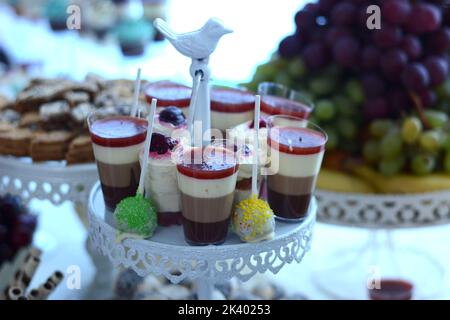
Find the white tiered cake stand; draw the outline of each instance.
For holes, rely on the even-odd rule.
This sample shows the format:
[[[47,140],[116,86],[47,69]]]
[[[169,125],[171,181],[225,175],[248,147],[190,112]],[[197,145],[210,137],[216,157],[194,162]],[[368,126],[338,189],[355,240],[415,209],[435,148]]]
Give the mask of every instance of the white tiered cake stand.
[[[0,193],[10,193],[18,195],[22,197],[23,201],[27,204],[33,199],[47,200],[51,201],[54,205],[58,205],[65,201],[86,203],[89,195],[90,190],[98,179],[97,169],[95,164],[84,164],[67,166],[61,162],[32,163],[30,158],[21,158],[4,156],[0,156]]]
[[[275,274],[286,264],[294,262],[300,263],[306,253],[310,248],[316,215],[316,201],[312,202],[307,218],[301,223],[290,223],[276,222],[276,237],[272,240],[254,244],[240,242],[239,238],[230,232],[226,241],[223,245],[215,246],[190,246],[184,241],[182,226],[159,227],[150,240],[126,239],[119,243],[116,240],[117,230],[105,222],[105,210],[102,192],[98,183],[92,190],[89,202],[89,233],[93,246],[99,249],[101,253],[107,256],[115,267],[132,268],[138,275],[145,276],[149,274],[162,275],[174,284],[187,279],[196,281],[198,299],[211,299],[214,284],[229,280],[234,277],[242,281],[247,281],[258,273],[263,273],[269,271]]]
[[[419,239],[407,247],[403,245],[398,245],[392,234],[399,230],[450,224],[450,191],[431,192],[420,194],[388,195],[376,195],[356,194],[317,190],[316,195],[318,207],[317,220],[324,223],[368,230],[367,239],[359,243],[350,243],[343,248],[334,248],[333,252],[323,258],[323,263],[318,263],[321,267],[315,270],[315,280],[319,287],[335,298],[353,299],[367,297],[367,291],[366,284],[371,272],[378,269],[383,277],[401,277],[414,283],[416,290],[413,296],[418,299],[434,297],[442,287],[445,277],[445,266],[425,249],[414,246],[423,242]]]
[[[66,201],[73,202],[80,219],[87,227],[87,205],[90,192],[93,186],[98,180],[98,175],[95,163],[87,164],[73,165],[67,166],[63,161],[58,161],[39,163],[33,163],[30,158],[20,158],[9,156],[0,156],[0,194],[9,193],[20,196],[27,205],[33,199],[48,200],[55,205],[59,205]],[[86,298],[96,298],[109,297],[111,292],[112,272],[111,266],[108,260],[91,249],[87,240],[86,245],[91,259],[96,268],[96,275],[90,289],[87,293]],[[52,247],[51,242],[51,236],[43,234],[38,244],[48,249]]]

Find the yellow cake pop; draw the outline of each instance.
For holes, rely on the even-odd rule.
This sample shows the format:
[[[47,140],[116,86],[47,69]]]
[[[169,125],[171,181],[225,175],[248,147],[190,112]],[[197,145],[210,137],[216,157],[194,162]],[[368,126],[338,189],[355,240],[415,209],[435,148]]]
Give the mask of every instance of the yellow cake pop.
[[[273,238],[275,233],[275,218],[272,210],[267,202],[258,198],[257,181],[258,159],[259,141],[258,137],[259,131],[260,105],[260,96],[257,94],[255,101],[255,132],[253,160],[252,175],[252,194],[250,198],[241,201],[237,204],[232,216],[232,230],[238,235],[242,241],[249,242],[257,242],[265,240],[269,240]]]

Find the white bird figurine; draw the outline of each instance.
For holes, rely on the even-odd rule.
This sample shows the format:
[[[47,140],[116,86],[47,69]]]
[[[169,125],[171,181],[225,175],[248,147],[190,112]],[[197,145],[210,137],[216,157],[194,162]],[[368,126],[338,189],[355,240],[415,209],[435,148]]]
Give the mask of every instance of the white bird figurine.
[[[207,58],[215,49],[220,38],[224,35],[233,32],[232,30],[225,27],[221,21],[215,18],[210,18],[203,27],[195,31],[184,33],[175,33],[164,20],[157,18],[154,22],[154,26],[165,36],[180,53],[190,58],[199,60]]]

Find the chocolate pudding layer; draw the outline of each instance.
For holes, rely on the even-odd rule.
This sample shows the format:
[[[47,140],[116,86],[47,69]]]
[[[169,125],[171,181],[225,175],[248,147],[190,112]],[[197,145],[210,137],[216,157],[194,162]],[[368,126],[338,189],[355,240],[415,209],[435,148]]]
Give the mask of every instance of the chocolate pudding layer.
[[[194,197],[184,193],[182,193],[182,198],[183,216],[188,219],[195,222],[204,223],[213,223],[223,221],[229,218],[234,195],[233,192],[224,196],[211,198],[206,198]]]
[[[311,198],[316,182],[317,176],[296,178],[276,174],[278,175],[268,176],[268,201],[275,214],[280,217],[290,219],[297,219],[305,217],[308,211]]]
[[[136,162],[124,164],[111,164],[97,161],[97,165],[100,179],[105,202],[107,209],[111,211],[114,211],[117,204],[124,198],[135,195],[138,185],[140,173],[140,165],[138,161]]]
[[[182,215],[181,211],[177,212],[157,212],[157,221],[159,226],[168,227],[172,225],[181,225],[182,223]]]
[[[217,245],[221,244],[225,242],[230,222],[230,217],[223,221],[210,223],[201,223],[195,222],[183,217],[183,225],[185,237],[186,242],[190,245],[198,246],[203,245]]]
[[[224,196],[211,198],[193,197],[182,192],[183,222],[185,237],[188,243],[197,245],[218,244],[222,243],[226,237],[228,230],[234,194],[233,192]]]

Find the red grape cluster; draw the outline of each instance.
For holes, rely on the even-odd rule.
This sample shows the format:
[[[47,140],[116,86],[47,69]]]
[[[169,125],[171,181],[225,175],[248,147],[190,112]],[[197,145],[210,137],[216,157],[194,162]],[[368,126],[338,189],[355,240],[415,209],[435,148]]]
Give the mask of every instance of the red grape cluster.
[[[363,113],[367,120],[390,117],[395,117],[412,108],[415,102],[420,101],[423,107],[429,107],[436,103],[437,99],[434,89],[445,81],[449,73],[450,25],[450,1],[438,0],[429,1],[393,0],[338,0],[320,0],[316,3],[309,3],[295,15],[296,32],[281,41],[278,51],[280,56],[289,59],[300,55],[309,70],[319,71],[332,64],[337,64],[351,76],[356,76],[361,83],[365,94],[365,101],[363,105]],[[371,15],[366,12],[369,5],[377,5],[381,10],[381,29],[370,30],[367,26],[367,20]],[[414,95],[419,99],[411,99]]]
[[[23,205],[18,197],[7,194],[8,195],[0,196],[0,266],[3,262],[11,260],[20,249],[31,244],[34,232],[37,225],[37,220],[36,216],[29,213],[27,207]]]

